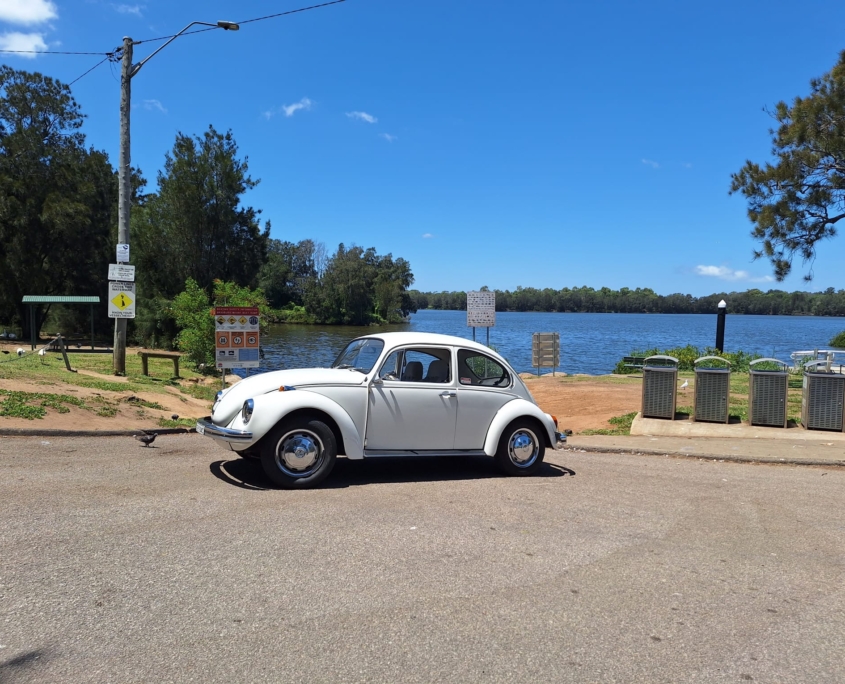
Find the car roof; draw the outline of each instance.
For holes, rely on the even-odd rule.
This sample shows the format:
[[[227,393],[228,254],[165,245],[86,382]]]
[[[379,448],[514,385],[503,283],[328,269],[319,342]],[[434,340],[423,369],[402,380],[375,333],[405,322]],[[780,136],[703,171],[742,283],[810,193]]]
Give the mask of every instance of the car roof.
[[[382,339],[390,347],[413,344],[427,345],[425,344],[438,345],[459,346],[484,352],[488,354],[499,355],[487,346],[462,337],[434,333],[414,332],[385,332],[369,334],[361,337]]]

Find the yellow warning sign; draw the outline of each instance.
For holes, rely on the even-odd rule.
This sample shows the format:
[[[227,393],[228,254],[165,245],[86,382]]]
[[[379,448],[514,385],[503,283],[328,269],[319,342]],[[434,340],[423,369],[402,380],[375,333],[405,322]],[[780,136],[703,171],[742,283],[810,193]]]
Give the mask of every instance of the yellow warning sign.
[[[116,307],[122,311],[124,310],[132,304],[132,299],[127,296],[126,293],[120,293],[111,300]]]

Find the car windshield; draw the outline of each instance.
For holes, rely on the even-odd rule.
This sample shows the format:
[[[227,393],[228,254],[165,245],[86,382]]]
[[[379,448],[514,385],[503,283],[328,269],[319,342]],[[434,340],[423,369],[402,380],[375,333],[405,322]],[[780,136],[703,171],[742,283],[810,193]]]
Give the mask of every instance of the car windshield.
[[[365,373],[369,372],[373,367],[378,359],[384,346],[384,341],[374,338],[366,338],[351,341],[341,353],[332,365],[332,368],[344,368],[351,369]]]

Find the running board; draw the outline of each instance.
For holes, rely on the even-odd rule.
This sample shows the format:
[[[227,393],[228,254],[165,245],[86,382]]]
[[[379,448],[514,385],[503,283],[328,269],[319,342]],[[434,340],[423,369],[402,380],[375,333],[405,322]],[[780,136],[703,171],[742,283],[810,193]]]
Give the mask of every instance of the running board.
[[[434,457],[453,456],[488,456],[483,450],[386,450],[364,450],[364,457],[369,458],[392,457],[415,457],[430,456]]]

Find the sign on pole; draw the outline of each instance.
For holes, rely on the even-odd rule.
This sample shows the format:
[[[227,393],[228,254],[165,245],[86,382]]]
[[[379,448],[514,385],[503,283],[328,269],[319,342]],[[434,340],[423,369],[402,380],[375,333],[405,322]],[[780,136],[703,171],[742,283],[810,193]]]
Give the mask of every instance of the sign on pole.
[[[108,307],[108,318],[122,318],[131,319],[135,318],[135,303],[136,299],[134,282],[109,282]]]
[[[538,376],[540,367],[553,367],[553,375],[559,365],[560,350],[559,333],[556,332],[552,333],[534,333],[532,337],[532,366],[538,369]]]
[[[495,326],[495,292],[475,291],[473,292],[467,292],[467,327],[491,327]]]
[[[259,327],[260,317],[258,307],[214,307],[216,341],[215,358],[217,368],[254,368],[260,366],[259,343]]]
[[[128,263],[129,259],[130,249],[130,244],[116,244],[116,261],[120,263]]]
[[[135,266],[126,264],[109,264],[108,280],[113,281],[119,281],[134,282],[135,278]]]

